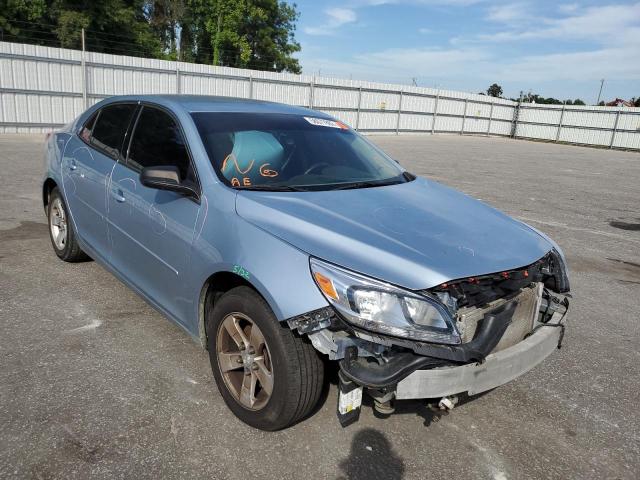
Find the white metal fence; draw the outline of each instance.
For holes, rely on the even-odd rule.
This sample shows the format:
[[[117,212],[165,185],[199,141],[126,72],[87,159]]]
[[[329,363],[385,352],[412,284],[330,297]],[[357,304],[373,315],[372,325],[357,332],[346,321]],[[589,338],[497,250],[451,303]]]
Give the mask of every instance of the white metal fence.
[[[640,149],[640,108],[519,104],[508,100],[455,91],[250,70],[104,54],[30,45],[0,42],[0,133],[41,132],[67,123],[90,105],[108,96],[124,94],[149,94],[170,93],[232,96],[267,100],[309,107],[327,112],[362,132],[386,132],[391,133],[420,132],[510,136],[627,149]]]

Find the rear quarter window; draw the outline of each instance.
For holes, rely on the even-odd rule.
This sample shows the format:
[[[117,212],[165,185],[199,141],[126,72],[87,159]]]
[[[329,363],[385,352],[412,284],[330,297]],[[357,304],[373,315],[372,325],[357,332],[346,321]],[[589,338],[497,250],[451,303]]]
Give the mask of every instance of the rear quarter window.
[[[97,118],[99,114],[99,111],[95,111],[90,117],[84,124],[80,129],[78,134],[85,142],[89,143],[91,138],[91,134]]]

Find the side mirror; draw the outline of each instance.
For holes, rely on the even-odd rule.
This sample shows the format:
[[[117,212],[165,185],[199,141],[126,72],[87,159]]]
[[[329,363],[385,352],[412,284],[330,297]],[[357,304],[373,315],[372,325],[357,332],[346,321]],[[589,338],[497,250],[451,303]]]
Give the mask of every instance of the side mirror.
[[[172,191],[191,197],[195,198],[199,197],[198,193],[190,186],[181,183],[178,167],[172,166],[151,166],[143,168],[140,174],[140,183],[149,188]]]

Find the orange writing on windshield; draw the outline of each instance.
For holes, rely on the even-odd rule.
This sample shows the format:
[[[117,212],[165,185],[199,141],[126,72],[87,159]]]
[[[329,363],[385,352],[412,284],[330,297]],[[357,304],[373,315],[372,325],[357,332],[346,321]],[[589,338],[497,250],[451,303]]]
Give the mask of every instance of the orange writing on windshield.
[[[274,177],[278,176],[278,172],[274,170],[267,168],[270,164],[269,163],[265,163],[260,166],[259,172],[260,170],[260,175],[264,177]]]
[[[235,168],[238,173],[243,175],[250,171],[252,168],[254,164],[254,160],[251,160],[248,167],[244,170],[241,169],[238,163],[238,159],[236,157],[233,153],[230,153],[223,161],[221,169],[224,171],[228,161],[230,160],[233,161]]]

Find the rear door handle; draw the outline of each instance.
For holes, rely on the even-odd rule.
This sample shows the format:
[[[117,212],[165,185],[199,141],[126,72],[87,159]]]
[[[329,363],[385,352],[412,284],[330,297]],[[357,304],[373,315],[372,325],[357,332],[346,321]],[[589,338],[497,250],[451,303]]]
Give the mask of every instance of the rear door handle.
[[[116,188],[111,191],[112,196],[116,201],[121,203],[125,202],[124,192],[120,188]]]

